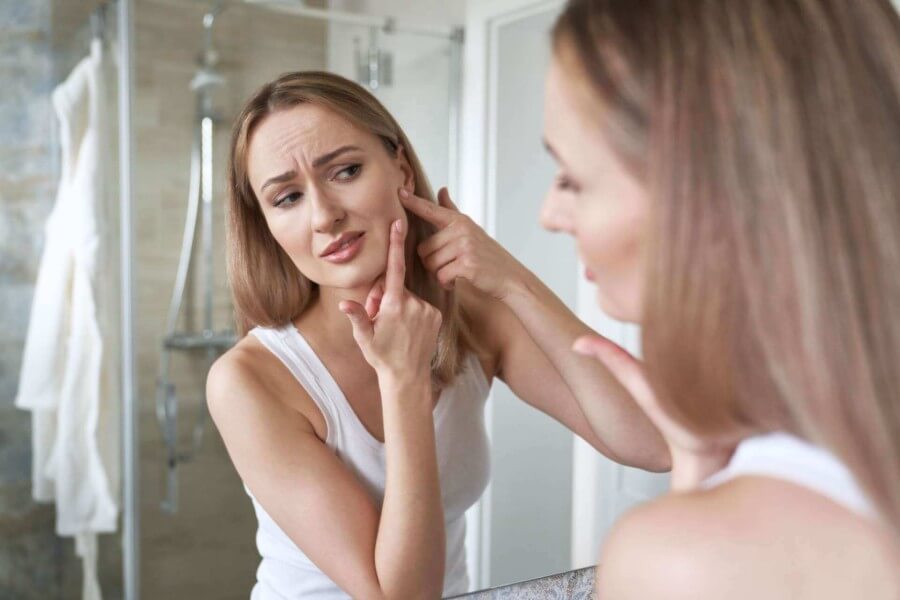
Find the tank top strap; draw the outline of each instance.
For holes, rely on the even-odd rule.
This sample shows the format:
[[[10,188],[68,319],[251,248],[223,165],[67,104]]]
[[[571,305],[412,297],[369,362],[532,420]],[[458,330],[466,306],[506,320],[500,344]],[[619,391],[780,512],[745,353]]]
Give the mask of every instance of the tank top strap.
[[[331,379],[329,374],[320,372],[322,368],[321,363],[315,355],[309,356],[312,350],[306,345],[296,343],[293,324],[280,328],[256,327],[249,331],[271,352],[284,364],[305,390],[321,412],[325,420],[327,429],[326,445],[332,449],[336,448],[338,432],[340,427],[340,407],[326,386]]]
[[[741,476],[752,475],[766,476],[791,482],[816,492],[860,515],[869,518],[877,518],[876,510],[848,468],[834,455],[826,449],[784,432],[773,432],[747,438],[739,444],[729,463],[725,468],[709,477],[700,486],[704,488],[711,488]]]
[[[301,332],[290,323],[287,328],[286,338],[293,348],[302,355],[317,375],[319,385],[329,399],[335,413],[335,417],[345,429],[343,433],[347,434],[347,439],[362,443],[379,453],[384,453],[384,444],[373,436],[362,422],[332,374]]]

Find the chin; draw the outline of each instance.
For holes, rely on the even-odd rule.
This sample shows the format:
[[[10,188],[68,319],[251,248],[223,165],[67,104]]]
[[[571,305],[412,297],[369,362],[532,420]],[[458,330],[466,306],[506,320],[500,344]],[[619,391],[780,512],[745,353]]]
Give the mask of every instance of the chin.
[[[622,298],[615,297],[605,292],[597,285],[597,302],[602,311],[608,316],[619,321],[629,323],[639,324],[639,308],[635,306],[630,305],[634,303],[625,302]]]
[[[372,265],[360,263],[332,267],[338,272],[328,273],[323,279],[322,285],[335,288],[348,289],[370,288],[380,276],[384,274],[385,269],[385,265]]]

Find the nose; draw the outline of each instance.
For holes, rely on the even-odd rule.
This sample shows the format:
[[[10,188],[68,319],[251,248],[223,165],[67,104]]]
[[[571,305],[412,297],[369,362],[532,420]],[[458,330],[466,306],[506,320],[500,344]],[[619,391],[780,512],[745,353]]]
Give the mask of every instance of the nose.
[[[542,226],[546,229],[553,232],[563,232],[574,234],[574,200],[564,196],[552,190],[547,193],[544,199],[541,209],[539,219]]]
[[[316,188],[312,188],[307,191],[307,196],[311,204],[311,224],[314,231],[318,233],[326,233],[332,231],[335,225],[341,222],[346,217],[346,212],[341,205],[338,199],[330,196],[323,190]]]

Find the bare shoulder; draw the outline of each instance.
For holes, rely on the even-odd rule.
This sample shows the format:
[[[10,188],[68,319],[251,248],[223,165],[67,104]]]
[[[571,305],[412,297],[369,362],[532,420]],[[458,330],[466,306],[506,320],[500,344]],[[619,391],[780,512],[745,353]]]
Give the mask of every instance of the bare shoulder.
[[[884,530],[814,492],[790,483],[763,477],[742,477],[712,490],[670,495],[632,510],[617,523],[604,546],[598,571],[599,597],[617,600],[635,598],[700,599],[711,598],[812,598],[819,599],[859,597],[874,598],[897,598],[898,591],[896,549]]]
[[[252,335],[247,335],[219,357],[212,365],[207,376],[207,401],[214,417],[237,398],[244,396],[236,391],[244,392],[251,391],[255,392],[254,396],[263,395],[271,386],[262,373],[267,370],[268,359],[262,346]]]
[[[310,429],[324,440],[326,431],[324,418],[302,386],[296,381],[284,365],[252,335],[247,335],[215,361],[209,371],[206,386],[209,411],[227,444],[233,421],[235,431],[240,429],[239,425],[253,423],[259,426],[283,420],[303,429]]]

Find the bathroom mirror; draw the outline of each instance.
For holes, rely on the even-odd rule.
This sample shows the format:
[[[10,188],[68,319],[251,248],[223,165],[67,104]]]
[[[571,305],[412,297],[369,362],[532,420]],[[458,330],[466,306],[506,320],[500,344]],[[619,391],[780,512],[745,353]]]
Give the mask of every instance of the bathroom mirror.
[[[580,316],[603,334],[637,351],[638,331],[607,318],[594,307],[589,282],[583,281],[572,241],[539,228],[538,208],[554,171],[541,145],[543,78],[550,56],[549,29],[562,3],[549,0],[423,0],[278,0],[4,0],[0,5],[4,67],[1,84],[13,93],[3,100],[3,168],[0,215],[3,264],[0,285],[4,300],[0,386],[6,393],[0,416],[0,492],[9,530],[1,536],[0,562],[14,566],[7,586],[17,598],[80,597],[83,565],[71,538],[57,536],[55,507],[32,500],[34,448],[31,416],[14,405],[42,255],[47,245],[44,228],[63,174],[61,130],[51,94],[102,44],[107,108],[102,123],[110,212],[96,215],[111,240],[107,259],[96,265],[95,276],[121,291],[123,270],[114,251],[124,234],[119,225],[123,126],[130,144],[131,292],[103,305],[104,315],[120,319],[123,301],[131,306],[133,369],[133,438],[116,425],[114,435],[134,452],[134,461],[115,476],[136,495],[131,530],[120,517],[115,532],[99,535],[95,573],[108,598],[247,598],[259,560],[254,541],[257,522],[248,498],[206,410],[204,386],[208,365],[235,341],[225,270],[225,170],[231,125],[242,102],[261,84],[288,70],[328,70],[365,84],[397,119],[414,144],[434,189],[447,185],[457,204],[546,282]],[[550,418],[524,405],[498,380],[485,407],[492,459],[491,483],[480,502],[467,512],[467,561],[472,590],[487,589],[591,566],[610,523],[624,510],[665,490],[667,479],[612,464]],[[122,67],[122,2],[128,2],[130,63]],[[130,75],[130,110],[119,112],[123,71]]]

